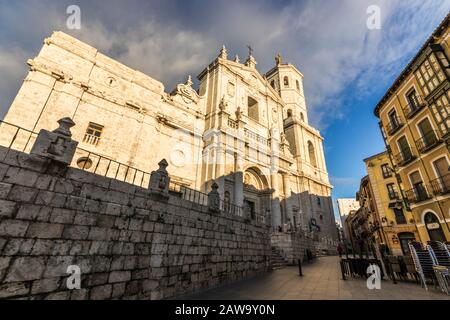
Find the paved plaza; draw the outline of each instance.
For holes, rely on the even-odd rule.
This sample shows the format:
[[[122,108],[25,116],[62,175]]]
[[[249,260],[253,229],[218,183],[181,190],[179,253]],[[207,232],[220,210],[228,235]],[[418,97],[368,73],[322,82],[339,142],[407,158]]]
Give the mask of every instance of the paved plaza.
[[[428,292],[418,284],[401,282],[394,284],[388,280],[381,281],[381,290],[371,290],[367,289],[365,280],[357,279],[341,280],[339,257],[321,257],[311,264],[304,264],[303,269],[304,277],[299,277],[298,267],[288,267],[274,271],[263,276],[243,281],[201,293],[182,297],[183,299],[222,300],[328,300],[450,300],[450,298],[431,285]]]

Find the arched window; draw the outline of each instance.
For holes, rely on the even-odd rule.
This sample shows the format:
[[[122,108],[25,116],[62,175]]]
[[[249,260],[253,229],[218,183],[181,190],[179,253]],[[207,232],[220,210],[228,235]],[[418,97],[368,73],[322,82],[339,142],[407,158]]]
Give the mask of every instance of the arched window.
[[[301,121],[305,122],[303,121],[305,121],[304,116],[304,114],[302,113],[300,113]]]
[[[315,149],[311,141],[308,141],[308,151],[309,155],[310,163],[313,167],[317,167],[317,162],[316,158]]]
[[[284,79],[284,85],[285,87],[289,87],[289,80],[287,76],[285,76]]]
[[[275,82],[273,79],[270,84],[273,89],[275,89]]]
[[[292,111],[293,110],[289,109],[287,111],[287,118],[291,118],[293,114],[292,115]]]
[[[431,212],[427,212],[424,217],[424,222],[430,238],[430,240],[435,241],[445,242],[445,236],[442,229],[439,219],[435,214]]]
[[[296,80],[296,87],[299,92],[300,90],[300,84],[298,80]]]

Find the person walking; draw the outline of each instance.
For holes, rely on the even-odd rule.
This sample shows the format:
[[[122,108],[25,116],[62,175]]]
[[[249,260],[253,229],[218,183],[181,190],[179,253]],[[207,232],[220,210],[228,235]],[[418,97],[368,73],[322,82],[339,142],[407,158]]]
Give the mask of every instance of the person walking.
[[[338,243],[337,247],[337,251],[339,255],[340,258],[342,258],[343,249],[341,243]]]

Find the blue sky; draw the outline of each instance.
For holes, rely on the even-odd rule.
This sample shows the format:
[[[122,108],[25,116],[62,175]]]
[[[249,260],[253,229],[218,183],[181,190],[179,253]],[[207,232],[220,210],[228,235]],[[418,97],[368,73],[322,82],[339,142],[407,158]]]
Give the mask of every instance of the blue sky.
[[[325,138],[326,160],[334,188],[334,198],[353,197],[358,188],[360,179],[365,173],[363,159],[384,149],[373,109],[386,90],[447,13],[450,9],[450,0],[326,0],[280,1],[255,0],[241,1],[161,1],[116,0],[104,1],[66,1],[32,0],[14,1],[0,0],[0,100],[0,119],[4,115],[27,72],[26,60],[36,56],[44,38],[49,36],[53,30],[62,30],[98,48],[103,52],[134,68],[138,69],[163,82],[168,92],[189,74],[196,75],[216,56],[223,43],[227,46],[230,55],[238,54],[244,59],[247,54],[246,44],[252,44],[261,74],[273,67],[275,54],[281,51],[285,61],[295,64],[305,75],[305,89],[311,122],[320,129]],[[66,7],[75,3],[81,7],[81,30],[67,30],[65,23],[67,18]],[[369,5],[377,5],[381,8],[382,30],[369,30],[366,25],[368,16],[366,11]]]

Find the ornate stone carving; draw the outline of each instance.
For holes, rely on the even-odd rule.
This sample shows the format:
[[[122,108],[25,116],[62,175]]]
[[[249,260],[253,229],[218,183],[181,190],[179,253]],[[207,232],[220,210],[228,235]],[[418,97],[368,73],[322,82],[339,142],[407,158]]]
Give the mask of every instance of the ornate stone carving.
[[[228,103],[224,95],[220,101],[219,106],[219,110],[225,112],[227,111]]]
[[[76,124],[70,118],[66,117],[59,120],[59,127],[52,132],[42,129],[40,131],[32,148],[31,153],[32,154],[51,159],[69,166],[74,156],[78,142],[71,139],[72,133],[71,135],[70,128]]]
[[[218,213],[221,211],[220,208],[220,195],[218,191],[218,187],[217,183],[214,182],[212,186],[212,190],[209,192],[208,197],[208,209],[209,211],[214,213]]]
[[[226,47],[223,45],[220,51],[219,57],[222,59],[227,59],[228,55],[228,53]]]
[[[192,103],[196,103],[198,102],[200,98],[196,91],[192,88],[192,84],[193,84],[191,76],[189,75],[187,80],[185,84],[179,84],[172,94],[170,95],[173,96],[180,95],[185,103],[188,104]]]
[[[164,159],[158,163],[159,167],[159,169],[151,173],[149,188],[152,192],[158,194],[162,196],[168,196],[168,193],[170,178],[167,170],[168,162]]]
[[[239,121],[242,119],[243,113],[240,107],[240,105],[237,109],[235,115],[236,113],[236,119]]]

